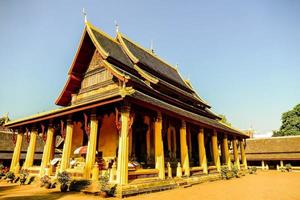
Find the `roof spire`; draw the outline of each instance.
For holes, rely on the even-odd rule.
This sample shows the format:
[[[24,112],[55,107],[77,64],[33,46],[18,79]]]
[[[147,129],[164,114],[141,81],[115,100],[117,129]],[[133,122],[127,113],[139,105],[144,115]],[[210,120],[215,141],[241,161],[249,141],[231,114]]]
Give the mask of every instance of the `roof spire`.
[[[84,17],[84,22],[87,23],[87,14],[84,8],[82,9],[82,13]]]
[[[154,44],[153,46],[153,40],[151,40],[150,45],[150,49],[153,54],[155,53],[154,46],[153,48]]]
[[[119,26],[117,22],[117,20],[115,20],[114,23],[115,23],[116,33],[120,32],[119,31]]]
[[[178,62],[175,66],[175,68],[177,71],[179,67]]]

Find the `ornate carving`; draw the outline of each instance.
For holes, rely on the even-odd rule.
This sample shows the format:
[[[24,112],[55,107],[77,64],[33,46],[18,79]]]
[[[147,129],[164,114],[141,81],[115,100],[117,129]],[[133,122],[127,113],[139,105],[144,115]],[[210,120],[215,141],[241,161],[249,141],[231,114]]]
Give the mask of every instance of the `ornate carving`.
[[[12,129],[11,128],[12,136],[12,140],[15,145],[16,143],[16,135],[14,130]]]
[[[122,124],[121,120],[121,116],[119,115],[121,115],[117,107],[115,107],[115,122],[116,128],[119,134],[120,134],[121,124]]]
[[[26,141],[28,144],[30,140],[30,136],[29,133],[30,133],[28,128],[24,129],[26,130],[25,133],[26,137]]]
[[[42,123],[41,125],[42,137],[42,138],[44,142],[45,142],[47,138],[45,132],[45,127]]]
[[[60,120],[60,130],[62,138],[66,139],[65,138],[66,134],[66,128],[64,126],[64,121],[62,120]]]
[[[85,113],[83,113],[84,117],[84,130],[87,136],[89,137],[90,135],[90,127],[88,123],[89,119],[88,121],[88,115]]]

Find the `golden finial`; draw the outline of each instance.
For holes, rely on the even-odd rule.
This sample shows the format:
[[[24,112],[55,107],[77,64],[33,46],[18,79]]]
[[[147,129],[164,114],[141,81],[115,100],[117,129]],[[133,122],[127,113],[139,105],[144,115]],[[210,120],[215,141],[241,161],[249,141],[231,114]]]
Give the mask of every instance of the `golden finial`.
[[[115,20],[114,23],[115,23],[116,33],[120,32],[119,31],[119,26],[117,22],[117,20]]]
[[[151,40],[150,45],[150,49],[153,54],[155,53],[153,42],[153,40]]]
[[[84,8],[82,9],[82,13],[84,17],[84,22],[87,23],[87,14]]]

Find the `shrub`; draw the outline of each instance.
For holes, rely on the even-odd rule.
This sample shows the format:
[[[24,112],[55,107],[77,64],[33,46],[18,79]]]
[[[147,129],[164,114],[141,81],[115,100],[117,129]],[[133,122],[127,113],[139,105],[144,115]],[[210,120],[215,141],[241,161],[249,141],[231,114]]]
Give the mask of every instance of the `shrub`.
[[[68,183],[70,182],[70,178],[69,174],[65,171],[61,172],[61,173],[59,172],[57,176],[59,178],[57,178],[59,183],[62,185],[60,187],[61,191],[62,192],[66,192],[68,188]]]
[[[20,173],[20,184],[23,185],[24,185],[25,182],[29,174],[28,174],[27,170],[21,170]]]
[[[41,185],[40,183],[40,187],[44,187],[49,189],[51,186],[51,178],[49,176],[45,175],[40,179]]]
[[[221,167],[221,175],[222,179],[229,179],[232,178],[228,176],[229,174],[228,175],[229,170],[228,166],[224,165],[222,166]]]
[[[237,165],[236,164],[232,166],[232,173],[234,177],[238,177],[238,174],[239,170]]]
[[[104,175],[100,177],[100,182],[99,180],[100,186],[100,191],[106,194],[106,196],[113,197],[115,193],[117,185],[118,184],[116,184],[112,186],[109,183],[109,177],[108,173],[105,173]]]
[[[292,165],[289,163],[285,165],[285,167],[286,171],[291,172],[292,170]]]
[[[5,178],[7,181],[12,183],[15,178],[15,174],[12,172],[10,171],[6,173]]]
[[[251,168],[250,166],[249,173],[250,174],[255,174],[257,170],[257,167],[253,166]]]
[[[76,191],[80,192],[81,190],[86,188],[87,186],[91,184],[92,183],[88,180],[73,180],[70,182],[69,189],[71,191]]]
[[[69,174],[65,171],[61,172],[60,174],[60,171],[57,175],[57,179],[59,183],[63,185],[64,184],[68,184],[70,182],[70,178]]]

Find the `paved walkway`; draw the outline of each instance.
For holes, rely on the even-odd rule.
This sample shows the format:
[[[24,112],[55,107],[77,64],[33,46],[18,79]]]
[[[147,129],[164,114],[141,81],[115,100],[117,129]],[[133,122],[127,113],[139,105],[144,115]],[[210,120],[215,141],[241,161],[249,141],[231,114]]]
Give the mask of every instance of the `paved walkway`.
[[[212,182],[201,184],[188,188],[184,188],[137,196],[126,198],[126,200],[197,200],[201,199],[216,200],[237,200],[241,199],[246,200],[300,200],[300,173],[296,172],[286,173],[274,171],[269,171],[267,172],[259,172],[255,175],[250,175],[237,179]],[[31,185],[27,186],[22,186],[7,184],[2,182],[0,185],[0,199],[11,200],[23,200],[28,199],[54,200],[58,199],[63,200],[101,199],[97,196],[89,196],[79,193],[60,193],[58,189],[50,190]]]

